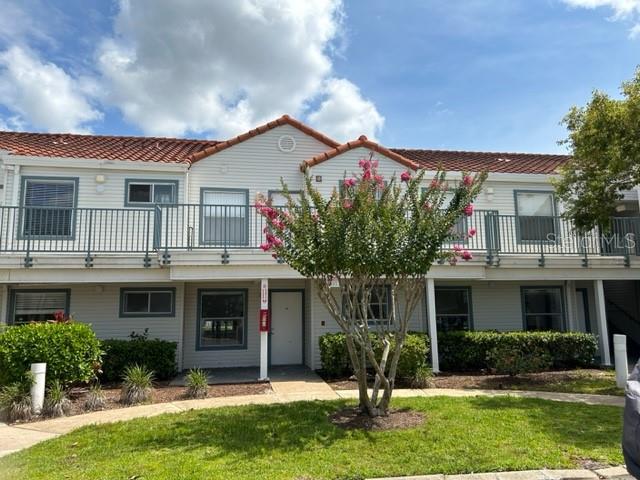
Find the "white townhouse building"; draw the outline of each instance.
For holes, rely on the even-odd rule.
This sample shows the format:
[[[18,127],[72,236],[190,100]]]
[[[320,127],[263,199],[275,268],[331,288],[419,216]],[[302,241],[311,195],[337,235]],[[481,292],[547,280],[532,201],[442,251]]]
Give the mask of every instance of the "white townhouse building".
[[[466,152],[386,148],[362,137],[342,145],[287,115],[227,141],[0,132],[0,312],[0,323],[15,324],[48,319],[61,310],[91,324],[100,338],[125,338],[148,329],[149,336],[177,342],[179,368],[261,366],[261,376],[267,376],[269,365],[300,364],[320,368],[318,337],[338,329],[308,280],[259,249],[264,222],[253,206],[258,193],[270,196],[276,204],[281,203],[281,177],[292,191],[302,188],[303,171],[308,170],[316,187],[329,196],[345,176],[357,171],[358,160],[373,153],[385,177],[409,169],[426,169],[425,186],[438,166],[450,172],[449,180],[455,182],[461,170],[490,172],[471,217],[460,220],[459,230],[477,229],[476,237],[461,241],[475,258],[454,266],[436,263],[430,271],[424,305],[416,310],[410,329],[429,332],[459,329],[507,331],[545,329],[592,332],[600,336],[600,362],[611,364],[610,334],[619,331],[640,343],[640,306],[638,300],[640,262],[634,236],[639,228],[637,191],[627,193],[618,208],[618,216],[612,219],[614,236],[595,231],[581,235],[563,218],[550,181],[558,167],[569,158],[562,155]],[[271,332],[260,334],[258,325],[260,307],[271,309]],[[384,312],[386,300],[382,294],[379,309]]]

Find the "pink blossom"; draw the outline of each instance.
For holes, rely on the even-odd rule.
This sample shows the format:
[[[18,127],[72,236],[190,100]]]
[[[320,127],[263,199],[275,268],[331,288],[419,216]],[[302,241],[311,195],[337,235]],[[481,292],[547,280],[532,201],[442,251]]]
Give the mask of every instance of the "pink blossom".
[[[464,213],[466,216],[470,216],[473,214],[473,210],[474,210],[473,204],[468,204],[468,205],[464,207]]]
[[[364,170],[369,170],[371,167],[371,163],[369,160],[365,159],[361,159],[359,162],[359,166]]]
[[[283,244],[282,240],[278,238],[274,238],[273,243],[272,241],[273,246],[277,247],[281,247]]]
[[[462,253],[461,258],[466,261],[472,260],[473,258],[472,254],[468,250],[464,250]]]
[[[470,228],[468,232],[469,237],[474,237],[476,235],[477,231],[475,228]]]
[[[273,220],[272,223],[273,227],[279,230],[284,230],[285,226],[285,225],[282,221],[275,219],[277,220]]]
[[[365,170],[362,176],[362,179],[366,181],[367,181],[371,180],[372,176],[371,170],[370,169],[366,169],[368,170]]]
[[[374,175],[374,180],[378,185],[380,188],[384,187],[384,179],[382,175],[381,175],[378,174]]]
[[[473,185],[474,181],[472,177],[468,175],[465,175],[463,178],[463,184],[468,187]]]
[[[457,244],[453,246],[453,249],[455,253],[458,253],[462,251],[462,247],[459,245]]]
[[[265,252],[266,252],[271,249],[271,244],[267,242],[265,242],[260,245],[260,249],[261,249]]]
[[[356,184],[356,179],[352,178],[348,178],[350,179],[345,179],[343,183],[344,187],[354,187]]]
[[[430,188],[433,189],[437,190],[441,188],[441,184],[437,179],[433,179],[430,184]]]
[[[344,199],[342,204],[343,208],[347,209],[351,209],[353,206],[353,205],[352,201],[348,199]]]
[[[377,169],[379,165],[379,161],[377,160],[372,160],[371,163],[371,167],[375,169]]]
[[[411,175],[409,171],[405,171],[401,173],[400,178],[402,182],[407,182],[411,179]]]
[[[425,202],[423,205],[423,209],[427,210],[425,211],[430,211],[432,210],[432,206],[429,202]]]
[[[265,207],[266,205],[266,203],[262,201],[257,201],[254,206],[259,210]]]
[[[265,238],[266,236],[266,240],[269,244],[273,244],[276,238],[273,234],[269,232],[270,233],[266,233]]]

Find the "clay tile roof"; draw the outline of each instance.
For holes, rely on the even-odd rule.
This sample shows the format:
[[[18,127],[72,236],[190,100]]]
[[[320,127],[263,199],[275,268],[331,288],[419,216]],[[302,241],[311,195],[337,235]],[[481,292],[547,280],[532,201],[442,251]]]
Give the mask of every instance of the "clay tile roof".
[[[433,150],[413,149],[401,149],[393,148],[392,151],[401,156],[417,163],[423,168],[433,170],[440,168],[450,171],[483,171],[501,173],[548,174],[554,173],[559,167],[570,159],[570,155],[548,154],[535,154],[513,153]]]
[[[366,136],[362,135],[356,140],[345,143],[305,161],[300,166],[301,172],[308,168],[316,165],[355,148],[362,147],[375,151],[394,160],[408,168],[415,170],[419,168],[420,164],[405,157],[401,154],[393,151],[370,140],[368,140]]]
[[[176,163],[189,162],[192,156],[219,143],[213,140],[194,140],[170,138],[64,134],[9,132],[0,132],[0,150],[5,150],[15,155],[51,157],[98,159],[113,160],[128,160],[150,162]]]
[[[288,115],[285,115],[273,121],[269,122],[249,131],[230,139],[214,145],[192,155],[190,159],[192,162],[196,162],[208,156],[244,141],[250,138],[263,133],[276,127],[288,124],[298,129],[332,148],[337,147],[339,143]]]

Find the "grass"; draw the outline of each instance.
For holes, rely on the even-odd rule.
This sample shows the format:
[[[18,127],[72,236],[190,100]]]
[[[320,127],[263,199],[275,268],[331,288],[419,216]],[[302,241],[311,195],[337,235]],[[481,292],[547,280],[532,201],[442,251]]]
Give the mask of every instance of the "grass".
[[[425,412],[427,419],[424,425],[414,429],[374,432],[346,431],[329,424],[326,415],[345,404],[340,401],[238,407],[195,411],[98,426],[85,427],[70,434],[37,445],[29,449],[0,459],[2,479],[145,479],[324,479],[441,473],[460,473],[548,468],[570,468],[579,466],[582,459],[607,464],[622,464],[620,449],[622,408],[595,406],[530,399],[501,397],[455,398],[424,398],[394,399],[394,407],[407,407]]]
[[[576,370],[570,372],[565,378],[543,382],[528,382],[526,377],[522,379],[522,384],[506,386],[506,388],[513,389],[532,390],[571,393],[599,394],[606,395],[615,395],[620,396],[624,395],[624,390],[616,386],[616,381],[615,372],[610,370],[592,371],[594,370]]]

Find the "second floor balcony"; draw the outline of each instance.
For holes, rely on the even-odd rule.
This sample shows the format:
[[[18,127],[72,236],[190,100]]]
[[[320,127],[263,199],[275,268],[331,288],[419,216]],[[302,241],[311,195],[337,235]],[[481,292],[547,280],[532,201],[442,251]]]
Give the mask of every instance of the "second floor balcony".
[[[241,250],[253,250],[257,255],[264,238],[265,219],[252,206],[242,205],[159,205],[154,208],[66,208],[44,207],[0,207],[0,254],[23,255],[25,267],[31,266],[34,255],[84,253],[86,266],[91,267],[94,256],[105,254],[138,255],[142,257],[141,265],[152,266],[152,257],[157,257],[161,264],[170,264],[172,252],[183,251],[220,251],[222,263],[229,263],[230,252]],[[623,257],[625,265],[629,265],[630,257],[640,255],[640,243],[635,241],[640,232],[640,217],[613,217],[608,229],[579,232],[570,221],[558,216],[520,216],[485,210],[476,210],[471,217],[462,218],[452,230],[452,240],[442,247],[451,248],[455,245],[470,251],[491,265],[499,265],[500,259],[507,256],[537,257],[539,265],[544,267],[545,257],[568,256],[581,258],[584,266],[588,266],[589,258],[608,256]],[[469,230],[475,230],[475,235],[467,236]]]

